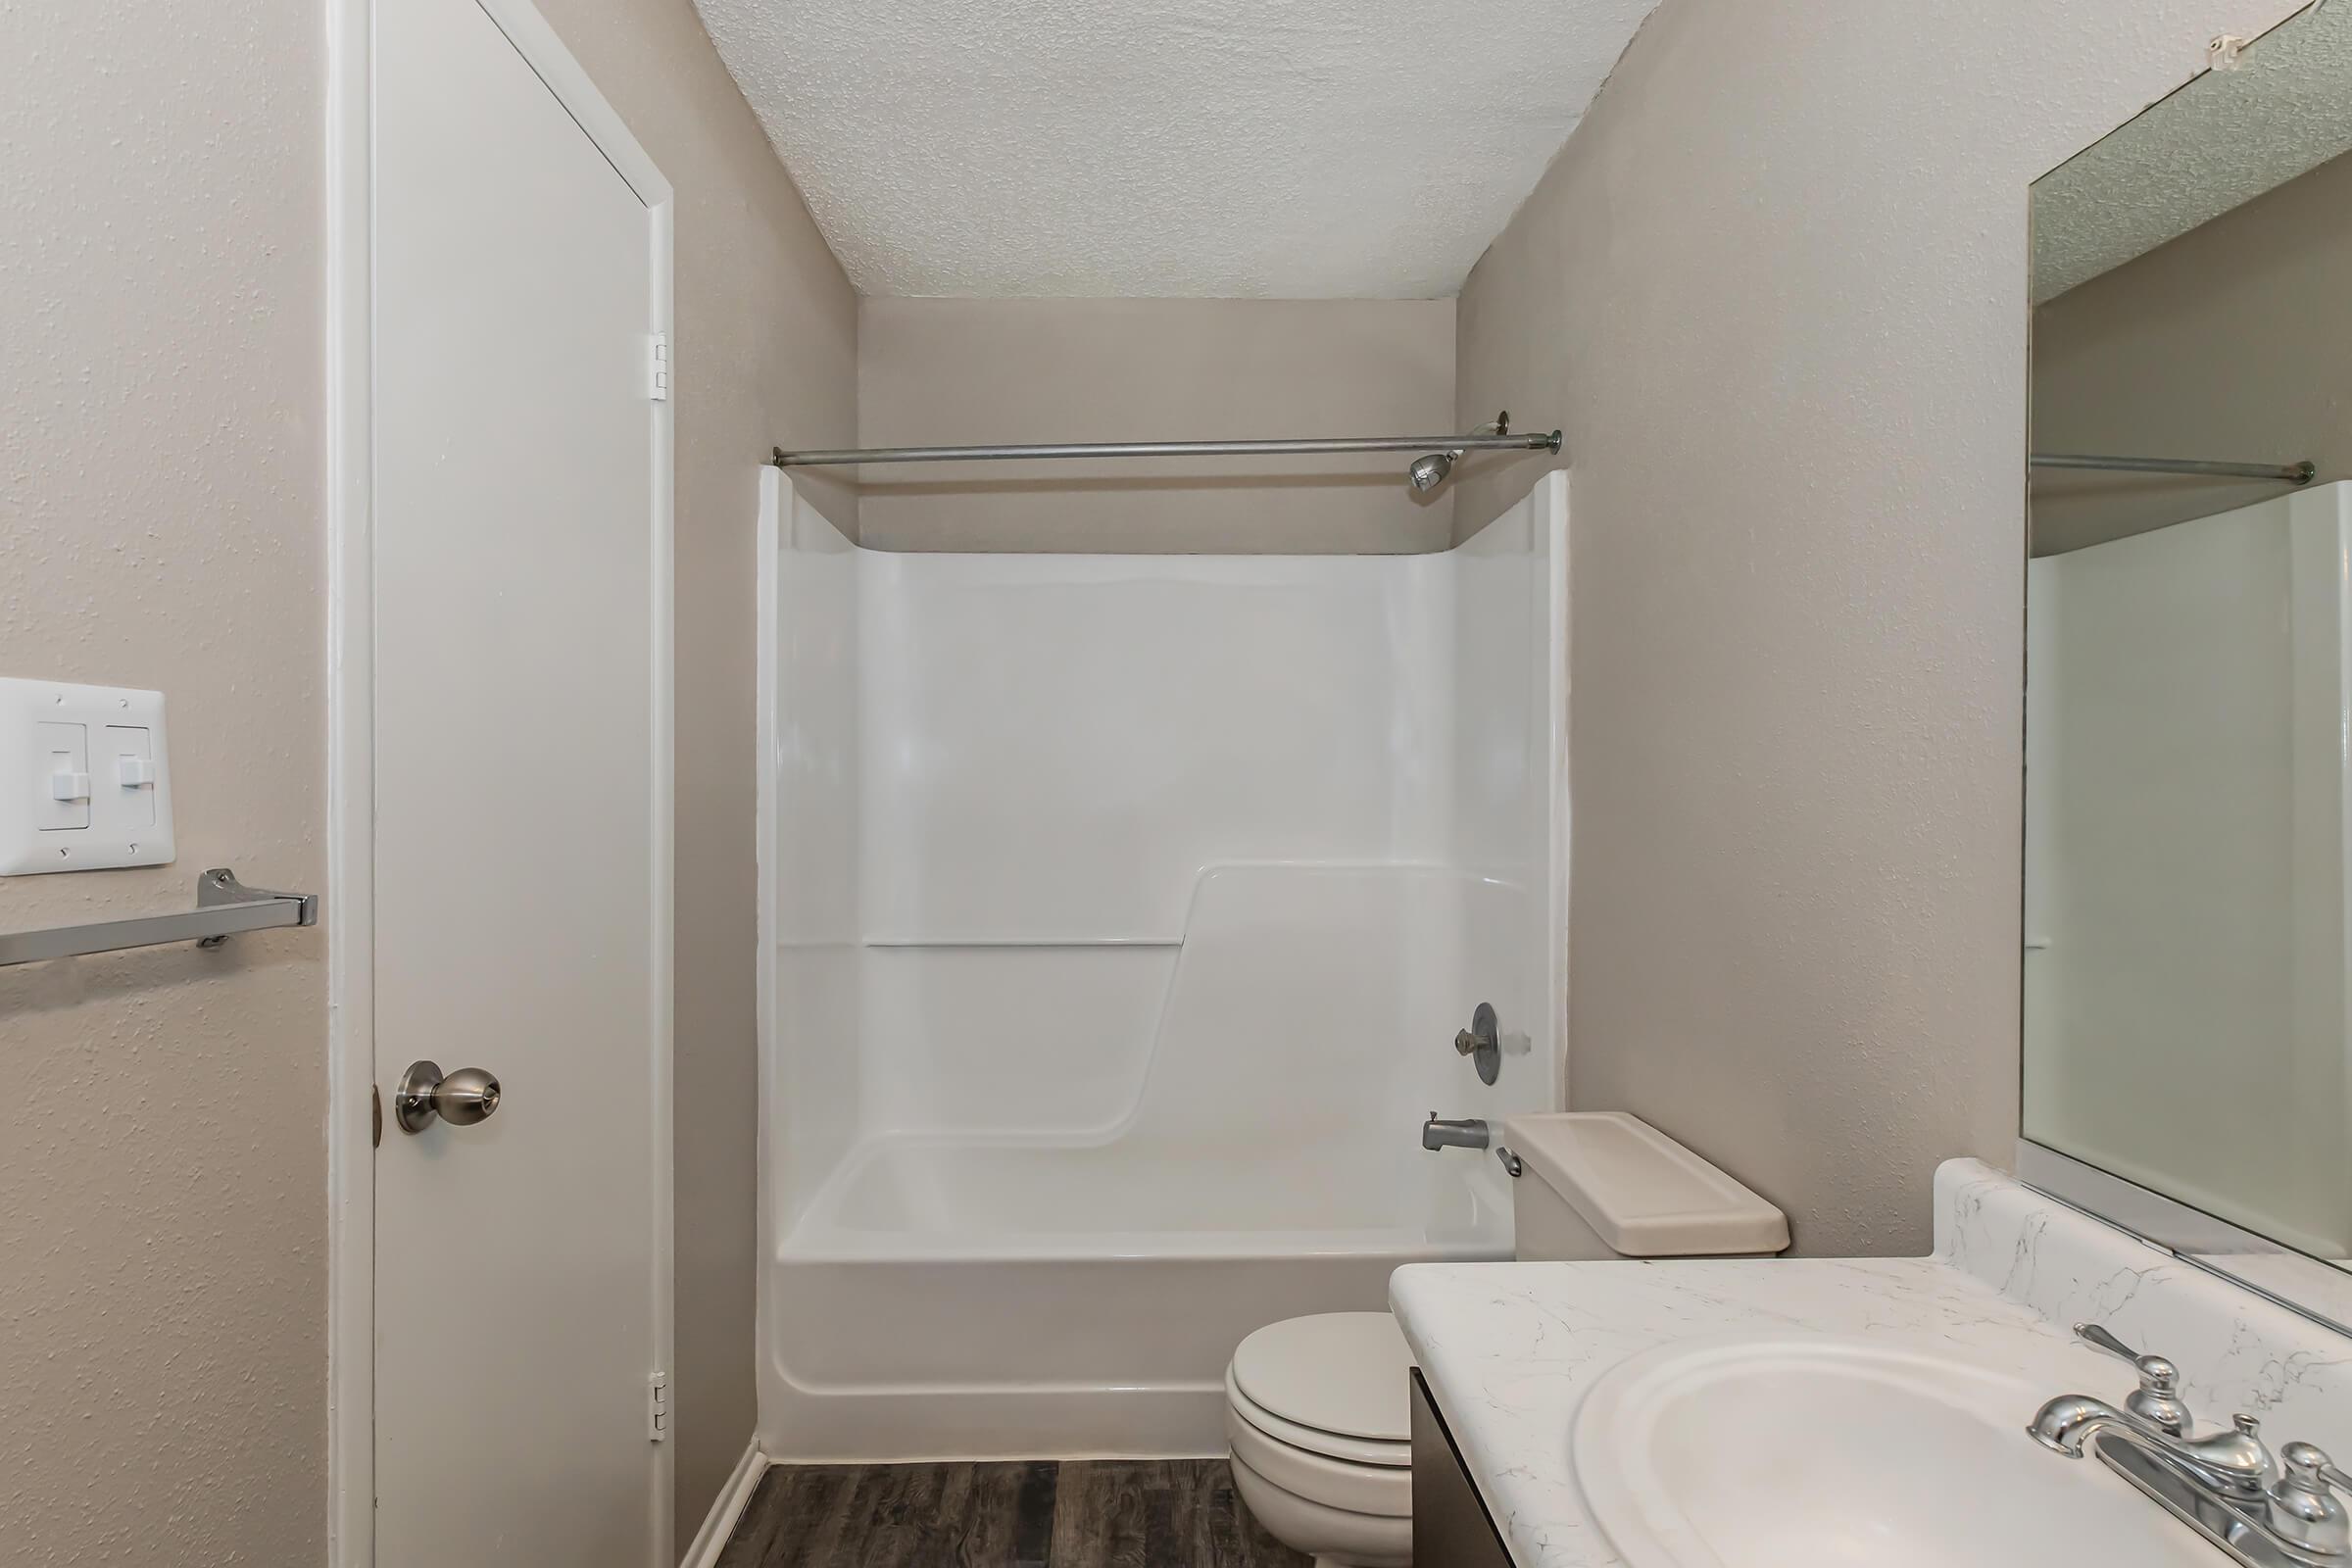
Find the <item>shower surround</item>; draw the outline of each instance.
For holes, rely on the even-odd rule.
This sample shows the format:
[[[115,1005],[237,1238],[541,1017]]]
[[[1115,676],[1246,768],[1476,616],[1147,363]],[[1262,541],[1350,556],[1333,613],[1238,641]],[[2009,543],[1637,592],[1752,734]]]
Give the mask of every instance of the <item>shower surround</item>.
[[[1558,473],[1469,542],[1444,555],[1366,557],[887,554],[855,548],[771,470],[761,514],[761,1448],[777,1460],[1204,1454],[1222,1449],[1222,1369],[1241,1337],[1286,1314],[1382,1306],[1389,1271],[1403,1261],[1506,1257],[1512,1245],[1507,1180],[1488,1155],[1420,1150],[1423,1115],[1499,1117],[1559,1102],[1565,939],[1566,476]],[[1507,1045],[1498,1083],[1485,1087],[1451,1043],[1482,1000],[1498,1008]]]

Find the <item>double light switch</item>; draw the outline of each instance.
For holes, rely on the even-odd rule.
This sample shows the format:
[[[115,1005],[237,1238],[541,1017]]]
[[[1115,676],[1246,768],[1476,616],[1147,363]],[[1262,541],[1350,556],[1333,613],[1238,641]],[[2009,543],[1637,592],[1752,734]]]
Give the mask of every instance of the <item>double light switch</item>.
[[[0,875],[167,863],[174,858],[162,698],[157,692],[0,678]]]

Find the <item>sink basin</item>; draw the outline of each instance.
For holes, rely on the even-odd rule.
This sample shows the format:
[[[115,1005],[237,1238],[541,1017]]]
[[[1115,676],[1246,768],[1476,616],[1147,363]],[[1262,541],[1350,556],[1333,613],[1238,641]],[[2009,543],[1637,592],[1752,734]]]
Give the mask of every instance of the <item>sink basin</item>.
[[[2087,1563],[2131,1563],[2145,1568],[2216,1568],[2217,1551],[2096,1461],[2065,1459],[2032,1441],[2024,1427],[2044,1399],[2065,1390],[1966,1363],[1967,1351],[1921,1338],[1749,1335],[1663,1347],[1629,1359],[1593,1386],[1574,1424],[1575,1468],[1592,1513],[1629,1568],[2079,1568]]]

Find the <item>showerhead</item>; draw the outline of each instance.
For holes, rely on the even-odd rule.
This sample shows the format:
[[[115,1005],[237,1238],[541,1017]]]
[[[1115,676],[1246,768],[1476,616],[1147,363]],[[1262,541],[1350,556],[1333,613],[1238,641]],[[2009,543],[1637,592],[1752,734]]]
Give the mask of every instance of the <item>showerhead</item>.
[[[1446,482],[1456,462],[1464,456],[1465,449],[1455,448],[1446,451],[1431,453],[1418,458],[1408,466],[1408,479],[1415,494],[1428,494]],[[1509,416],[1506,410],[1494,421],[1479,427],[1471,433],[1477,436],[1509,434]]]

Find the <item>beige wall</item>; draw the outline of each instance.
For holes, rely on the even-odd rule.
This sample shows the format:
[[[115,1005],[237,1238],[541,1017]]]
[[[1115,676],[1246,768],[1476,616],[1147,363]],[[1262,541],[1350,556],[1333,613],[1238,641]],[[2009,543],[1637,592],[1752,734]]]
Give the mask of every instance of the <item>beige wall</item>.
[[[2343,416],[2352,377],[2352,156],[2340,157],[2046,304],[2034,313],[2034,445],[2041,450],[2318,464],[2320,483],[2352,476],[2352,423]],[[2054,471],[2037,474],[2033,488],[2035,552],[2061,552],[2282,494],[2279,484]]]
[[[0,883],[0,926],[182,906],[197,868],[225,862],[257,884],[319,889],[323,881],[323,9],[308,0],[258,0],[201,24],[170,8],[0,7],[0,60],[34,61],[0,98],[0,444],[1,672],[160,687],[170,696],[179,859],[174,868]],[[291,1564],[322,1559],[325,1493],[323,932],[249,937],[217,954],[179,948],[0,971],[0,1057],[14,1085],[0,1118],[0,1379],[13,1413],[0,1446],[0,1555],[13,1564],[123,1559]],[[677,188],[678,1104],[694,1123],[678,1140],[677,1504],[683,1544],[750,1438],[754,1409],[753,529],[759,461],[783,431],[847,444],[855,429],[856,311],[853,295],[684,0],[544,0],[544,10]],[[855,494],[833,485],[819,500],[854,528]]]
[[[541,9],[671,182],[676,194],[676,589],[677,596],[676,1061],[676,1497],[681,1548],[741,1455],[757,1421],[754,1380],[757,1128],[754,811],[757,486],[760,464],[788,431],[831,445],[855,441],[856,297],[686,0],[538,0]],[[810,490],[811,499],[845,529],[857,529],[855,492],[832,482]]]
[[[258,0],[214,10],[36,4],[0,10],[0,673],[160,688],[168,695],[178,858],[173,867],[0,881],[0,926],[14,928],[189,906],[197,869],[229,864],[254,885],[318,890],[322,879],[322,8],[311,0]],[[257,934],[212,954],[184,946],[2,970],[0,974],[0,1556],[13,1565],[114,1562],[304,1564],[322,1560],[325,1517],[323,931]]]
[[[1431,433],[1450,429],[1453,416],[1453,301],[972,300],[869,298],[859,302],[859,446]],[[1446,549],[1451,531],[1451,491],[1418,499],[1403,480],[1410,454],[1351,459],[1232,459],[876,467],[864,471],[860,542],[884,549],[1403,553]]]
[[[1665,0],[1532,199],[1475,270],[1460,303],[1459,414],[1499,406],[1565,425],[1572,478],[1574,813],[1570,1091],[1579,1106],[1631,1108],[1707,1154],[1789,1209],[1799,1250],[1813,1254],[1917,1252],[1929,1244],[1929,1172],[1945,1155],[2010,1156],[2017,1082],[2027,188],[2031,180],[2191,74],[2213,33],[2253,31],[2294,9],[2286,0],[2101,0],[1941,7]],[[1527,490],[1538,464],[1486,462],[1455,498],[1466,530]]]

